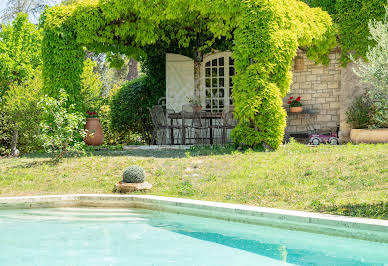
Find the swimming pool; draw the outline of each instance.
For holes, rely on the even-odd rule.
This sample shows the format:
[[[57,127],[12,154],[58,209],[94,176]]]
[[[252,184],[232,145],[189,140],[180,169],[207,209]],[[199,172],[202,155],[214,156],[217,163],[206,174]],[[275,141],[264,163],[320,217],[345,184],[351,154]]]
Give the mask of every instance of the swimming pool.
[[[70,208],[46,208],[48,209],[0,210],[0,265],[186,265],[346,265],[383,265],[388,263],[388,243],[383,243],[275,228],[267,226],[253,225],[201,217],[140,209]]]

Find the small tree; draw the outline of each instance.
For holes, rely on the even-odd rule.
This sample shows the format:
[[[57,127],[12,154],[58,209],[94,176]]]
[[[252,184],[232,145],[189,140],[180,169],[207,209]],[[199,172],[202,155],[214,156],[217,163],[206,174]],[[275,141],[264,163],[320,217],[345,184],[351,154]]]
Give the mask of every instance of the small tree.
[[[16,83],[11,85],[3,99],[4,99],[3,111],[7,116],[9,120],[8,126],[13,129],[13,133],[11,147],[11,155],[18,155],[17,147],[19,135],[18,137],[19,132],[29,132],[30,140],[35,139],[39,129],[37,126],[40,120],[37,105],[41,96],[42,81],[40,70],[37,70],[34,78],[21,84]]]
[[[80,151],[84,145],[83,139],[86,135],[84,128],[85,124],[85,120],[82,114],[75,112],[75,105],[67,106],[68,96],[62,89],[58,100],[50,97],[46,97],[41,100],[38,105],[41,109],[42,115],[42,121],[40,125],[41,130],[40,135],[44,147],[47,152],[54,154],[54,160],[57,161],[63,158],[63,157],[67,152]]]
[[[375,47],[369,47],[369,51],[367,55],[367,62],[360,59],[356,62],[357,68],[354,69],[355,73],[361,78],[361,81],[369,85],[368,95],[372,103],[373,112],[372,119],[372,127],[382,128],[384,127],[388,127],[388,52],[388,6],[386,9],[386,15],[383,21],[372,21],[369,23],[369,27],[371,35],[370,39],[375,41],[376,45]]]
[[[10,117],[17,119],[9,122],[13,125],[13,131],[11,155],[16,155],[16,147],[18,140],[18,131],[20,127],[20,121],[18,121],[19,116],[14,114],[22,112],[23,108],[29,108],[30,100],[27,105],[22,104],[18,107],[17,101],[23,101],[23,97],[32,98],[36,97],[36,91],[29,92],[28,85],[25,84],[36,74],[36,70],[41,64],[41,50],[42,32],[29,22],[26,14],[20,13],[11,24],[4,26],[0,34],[0,100],[2,107],[7,106]],[[6,99],[2,99],[10,88],[13,90]]]

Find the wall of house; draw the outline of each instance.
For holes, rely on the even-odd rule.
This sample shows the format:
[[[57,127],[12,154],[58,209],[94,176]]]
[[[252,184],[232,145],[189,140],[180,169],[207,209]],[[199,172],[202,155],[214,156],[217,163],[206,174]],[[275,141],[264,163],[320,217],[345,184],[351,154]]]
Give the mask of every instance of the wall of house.
[[[290,92],[284,100],[286,109],[288,109],[287,101],[290,96],[296,97],[301,96],[301,101],[303,105],[304,109],[317,114],[310,116],[292,114],[288,116],[288,123],[287,132],[305,132],[313,129],[335,131],[338,125],[340,125],[341,104],[341,67],[339,61],[340,55],[338,51],[334,51],[330,56],[330,62],[328,66],[318,65],[307,59],[305,52],[299,50],[298,57],[304,60],[303,69],[297,70],[294,65],[293,72],[293,83]]]

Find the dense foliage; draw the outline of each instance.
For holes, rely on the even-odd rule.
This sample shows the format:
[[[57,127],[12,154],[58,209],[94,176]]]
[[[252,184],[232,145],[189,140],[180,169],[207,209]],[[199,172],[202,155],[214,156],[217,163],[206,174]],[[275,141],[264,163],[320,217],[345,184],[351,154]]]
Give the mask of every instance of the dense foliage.
[[[234,94],[236,116],[239,123],[232,133],[236,142],[254,146],[265,143],[275,150],[283,139],[283,134],[286,123],[286,113],[282,106],[282,100],[288,92],[292,79],[291,66],[292,60],[296,55],[296,50],[301,46],[309,47],[322,41],[325,34],[332,27],[332,22],[328,14],[316,9],[309,9],[302,3],[298,1],[265,1],[269,5],[262,5],[262,1],[245,1],[241,20],[235,33],[235,47],[234,53],[236,70],[238,74],[234,80]],[[324,49],[322,54],[329,51]],[[272,21],[273,17],[277,19]]]
[[[361,57],[365,57],[368,51],[368,46],[372,46],[375,44],[374,40],[369,39],[370,33],[369,34],[368,24],[370,20],[383,20],[385,12],[384,6],[387,5],[387,0],[309,0],[304,0],[313,7],[320,7],[331,14],[338,27],[337,26],[339,42],[341,49],[341,60],[344,65],[350,62],[350,53],[354,53],[355,58]]]
[[[144,58],[150,55],[148,48],[154,45],[165,48],[165,53],[171,45],[183,49],[193,57],[196,67],[201,60],[204,52],[213,48],[219,40],[235,40],[234,55],[237,70],[235,98],[237,117],[241,121],[234,134],[236,142],[254,146],[265,143],[276,149],[281,142],[285,123],[285,115],[281,99],[288,91],[291,80],[291,63],[299,46],[310,48],[309,57],[319,62],[327,62],[327,54],[335,42],[331,19],[328,14],[318,9],[311,9],[305,4],[296,0],[283,1],[273,0],[200,0],[155,1],[119,0],[100,1],[84,0],[69,6],[58,6],[47,10],[41,20],[44,30],[43,50],[45,90],[50,96],[57,97],[59,88],[65,89],[71,98],[69,104],[75,103],[77,107],[82,106],[82,101],[77,98],[81,89],[80,79],[85,52],[84,47],[95,53],[106,53],[114,66],[122,65],[122,55]],[[140,93],[146,85],[151,91],[156,89],[144,79],[123,88],[121,96],[117,96],[116,101],[123,100],[124,91],[129,95],[136,90]],[[195,76],[199,78],[199,68],[195,67]],[[153,83],[159,87],[161,83]]]
[[[366,56],[368,63],[366,63],[362,60],[358,60],[356,63],[355,73],[362,79],[360,80],[369,86],[367,94],[372,106],[372,110],[371,123],[367,126],[371,127],[384,128],[388,128],[388,49],[388,6],[387,8],[387,12],[384,20],[380,22],[376,21],[369,22],[369,28],[371,36],[371,40],[377,44],[373,47],[370,47]]]
[[[13,82],[19,84],[31,78],[36,68],[41,65],[42,58],[41,55],[41,46],[42,36],[41,31],[36,28],[36,26],[29,22],[26,14],[19,14],[13,22],[7,25],[3,25],[3,28],[0,32],[0,98],[8,89]]]
[[[141,77],[124,85],[112,98],[110,106],[110,117],[112,129],[118,132],[132,131],[141,135],[142,139],[148,143],[151,143],[153,127],[149,112],[147,108],[157,103],[158,98],[160,97],[160,93],[154,90],[148,85],[146,77]]]
[[[54,159],[56,160],[60,159],[68,152],[81,150],[84,144],[83,140],[86,135],[84,128],[85,124],[85,120],[84,115],[76,112],[74,105],[68,106],[68,95],[61,89],[59,99],[48,97],[43,98],[38,105],[41,109],[42,115],[42,121],[40,125],[41,130],[40,137],[43,143],[43,146],[48,153],[54,154]]]

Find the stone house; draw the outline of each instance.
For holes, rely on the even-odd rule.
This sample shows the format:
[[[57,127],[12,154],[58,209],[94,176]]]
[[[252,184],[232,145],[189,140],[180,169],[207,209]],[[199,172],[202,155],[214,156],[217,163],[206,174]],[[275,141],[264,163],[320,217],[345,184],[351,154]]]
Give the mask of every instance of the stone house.
[[[345,68],[341,67],[339,60],[340,56],[339,50],[333,50],[329,57],[330,61],[329,66],[318,65],[307,59],[305,51],[299,50],[297,57],[298,63],[293,65],[293,83],[289,93],[284,100],[286,109],[289,96],[300,97],[305,110],[311,111],[312,115],[289,115],[286,131],[294,133],[305,132],[314,129],[328,131],[335,131],[338,125],[340,129],[340,137],[341,141],[348,141],[350,129],[346,122],[345,111],[356,95],[358,95],[364,90],[364,86],[360,84],[358,77],[354,74],[351,63]],[[233,105],[232,95],[233,91],[233,85],[232,78],[235,73],[232,52],[220,52],[206,55],[202,63],[200,81],[194,81],[194,63],[192,59],[178,54],[166,54],[166,101],[167,107],[179,112],[184,104],[188,104],[189,99],[194,97],[195,82],[201,82],[200,99],[205,110],[211,112],[220,112],[229,105]]]

